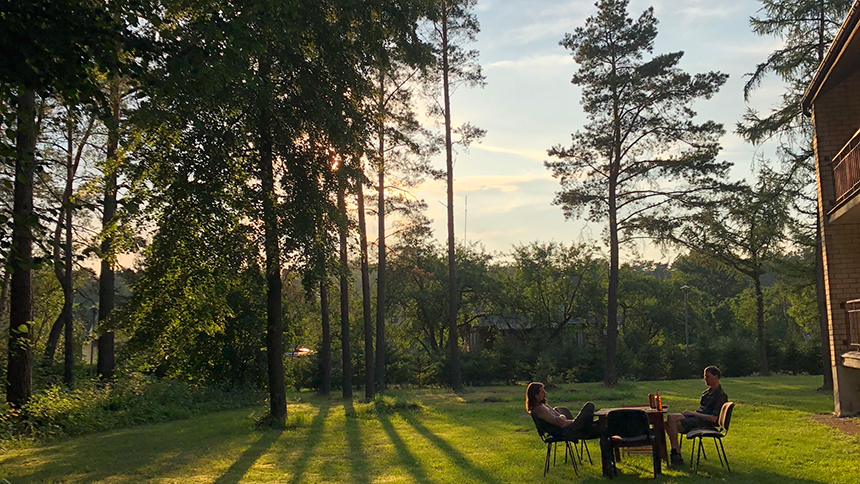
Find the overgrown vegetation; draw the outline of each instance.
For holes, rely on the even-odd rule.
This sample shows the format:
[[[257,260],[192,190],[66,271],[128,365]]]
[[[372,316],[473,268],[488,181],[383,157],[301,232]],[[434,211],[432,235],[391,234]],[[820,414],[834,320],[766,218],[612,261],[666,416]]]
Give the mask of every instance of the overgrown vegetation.
[[[137,373],[127,373],[113,383],[105,384],[92,380],[82,380],[72,391],[56,383],[36,393],[25,407],[18,409],[8,406],[0,407],[0,440],[5,446],[13,442],[42,441],[60,437],[70,437],[140,425],[184,419],[211,412],[259,405],[264,398],[264,392],[258,388],[236,387],[232,389],[198,386],[175,380],[160,380]]]

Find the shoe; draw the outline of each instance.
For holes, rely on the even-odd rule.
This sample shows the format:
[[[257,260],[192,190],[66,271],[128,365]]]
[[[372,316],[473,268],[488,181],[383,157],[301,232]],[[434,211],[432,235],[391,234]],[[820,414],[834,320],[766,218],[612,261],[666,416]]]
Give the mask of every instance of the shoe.
[[[670,455],[670,460],[671,466],[675,467],[678,466],[683,465],[683,459],[679,452],[673,449],[672,448]]]

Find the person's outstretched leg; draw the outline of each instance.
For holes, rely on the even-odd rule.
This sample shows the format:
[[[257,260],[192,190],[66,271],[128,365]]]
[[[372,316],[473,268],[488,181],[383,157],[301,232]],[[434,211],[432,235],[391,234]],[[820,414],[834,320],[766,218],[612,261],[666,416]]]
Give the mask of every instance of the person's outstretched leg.
[[[573,431],[579,431],[593,426],[595,407],[592,402],[587,402],[582,408],[578,414],[573,420],[573,422],[570,426]]]

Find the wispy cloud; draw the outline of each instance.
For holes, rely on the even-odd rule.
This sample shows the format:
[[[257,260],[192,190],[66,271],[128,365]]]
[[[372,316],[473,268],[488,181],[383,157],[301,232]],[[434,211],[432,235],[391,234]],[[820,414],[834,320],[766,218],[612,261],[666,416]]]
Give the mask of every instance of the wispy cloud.
[[[574,64],[573,60],[569,55],[563,54],[556,54],[554,55],[543,55],[527,57],[514,60],[507,60],[494,62],[489,64],[485,67],[487,70],[496,69],[531,70],[535,68],[543,68],[565,66],[569,66]]]
[[[479,144],[471,147],[471,149],[476,149],[489,152],[510,154],[524,157],[535,161],[542,162],[547,158],[547,154],[545,150],[521,150],[503,147],[494,146],[483,144]]]

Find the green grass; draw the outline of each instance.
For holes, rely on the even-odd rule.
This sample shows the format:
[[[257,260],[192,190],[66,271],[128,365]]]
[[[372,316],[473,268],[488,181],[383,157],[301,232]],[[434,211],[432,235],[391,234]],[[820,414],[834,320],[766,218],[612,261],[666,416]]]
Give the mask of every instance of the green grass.
[[[543,479],[542,472],[544,449],[523,406],[524,386],[473,388],[458,395],[444,389],[396,390],[371,402],[344,402],[336,397],[324,398],[305,393],[290,395],[286,430],[260,430],[253,422],[265,412],[262,408],[220,412],[186,420],[106,432],[32,447],[0,450],[0,476],[12,484],[36,482],[65,483],[288,483],[436,483],[607,482],[601,477],[597,442],[590,445],[595,465],[583,465],[577,478],[571,466],[558,465]],[[723,379],[723,386],[736,406],[731,431],[725,442],[733,473],[721,468],[712,450],[697,475],[685,470],[666,469],[658,482],[675,483],[717,482],[736,483],[848,483],[860,480],[860,439],[813,422],[808,415],[832,412],[832,395],[816,391],[820,376]],[[606,389],[598,384],[567,385],[549,389],[549,403],[574,408],[591,399],[599,408],[643,401],[657,388],[672,411],[696,407],[703,382],[685,381],[624,383],[618,389]],[[651,477],[649,456],[636,455],[619,464],[623,474],[612,482],[638,482]]]

